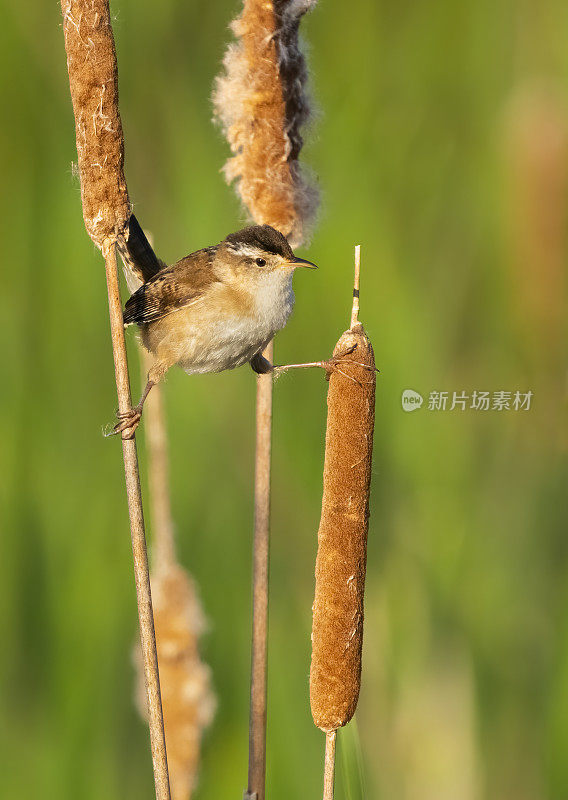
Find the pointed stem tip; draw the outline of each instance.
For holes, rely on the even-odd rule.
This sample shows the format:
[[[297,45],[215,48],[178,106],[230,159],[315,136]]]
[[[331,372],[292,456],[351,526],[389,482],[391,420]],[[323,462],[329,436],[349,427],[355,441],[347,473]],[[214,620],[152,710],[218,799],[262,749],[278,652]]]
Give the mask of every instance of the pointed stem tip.
[[[354,279],[353,300],[351,316],[351,330],[359,323],[358,317],[359,311],[359,294],[360,272],[360,253],[361,249],[360,245],[356,245],[355,250],[354,263],[355,261],[354,274]]]

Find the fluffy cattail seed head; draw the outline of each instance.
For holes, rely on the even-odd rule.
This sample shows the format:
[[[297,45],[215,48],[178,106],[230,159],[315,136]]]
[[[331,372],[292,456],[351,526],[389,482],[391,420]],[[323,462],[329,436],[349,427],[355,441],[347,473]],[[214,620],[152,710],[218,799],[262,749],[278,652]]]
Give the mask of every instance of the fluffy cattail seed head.
[[[124,235],[131,210],[124,173],[124,140],[118,104],[118,78],[115,48],[109,13],[108,0],[62,0],[63,25],[71,94],[76,124],[76,140],[84,220],[87,231],[97,246],[101,247],[106,240],[114,240],[117,234]]]
[[[227,181],[237,181],[237,191],[256,224],[269,224],[282,232],[295,247],[305,240],[308,227],[313,219],[318,203],[317,192],[301,170],[298,158],[303,142],[300,130],[311,112],[305,88],[307,76],[306,64],[298,43],[298,31],[301,17],[315,5],[316,0],[245,0],[242,14],[231,24],[238,41],[229,46],[224,59],[225,73],[217,78],[213,97],[215,116],[220,123],[234,155],[224,167]]]
[[[197,780],[202,733],[212,720],[216,704],[211,685],[210,669],[201,661],[198,650],[199,637],[204,627],[204,619],[193,581],[185,570],[173,561],[158,567],[151,580],[158,659],[160,672],[161,691],[172,800],[189,800]],[[141,713],[145,716],[147,707],[141,656],[138,651],[136,658],[138,669],[137,700]]]

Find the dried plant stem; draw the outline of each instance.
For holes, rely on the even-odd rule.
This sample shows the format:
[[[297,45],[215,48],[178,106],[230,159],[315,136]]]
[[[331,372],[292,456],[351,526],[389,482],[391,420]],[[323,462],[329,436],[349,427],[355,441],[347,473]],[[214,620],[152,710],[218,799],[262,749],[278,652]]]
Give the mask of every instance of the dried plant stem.
[[[168,443],[163,394],[159,385],[150,396],[146,405],[145,437],[153,551],[151,575],[156,642],[159,661],[163,716],[167,749],[170,789],[173,800],[190,800],[197,783],[202,733],[212,720],[216,705],[209,668],[200,660],[199,638],[203,631],[205,622],[194,582],[190,574],[176,561],[175,528],[172,512],[169,479]],[[148,721],[147,705],[141,656],[137,655],[136,664],[138,669],[137,702],[143,718]],[[150,354],[140,346],[140,362],[144,382],[152,360]]]
[[[253,603],[251,669],[248,787],[245,798],[253,797],[257,800],[265,799],[267,693],[267,648],[268,626],[269,554],[270,492],[272,409],[273,378],[272,373],[257,376],[256,420],[255,491],[254,506],[255,510],[253,554]],[[270,343],[263,354],[268,360],[273,361],[273,344]]]
[[[337,731],[335,730],[326,733],[324,772],[324,777],[323,800],[333,800],[334,794],[335,755],[336,749],[336,745]]]
[[[360,245],[355,245],[354,266],[354,279],[353,298],[350,329],[353,329],[358,323],[358,319],[360,304],[359,296],[360,298]]]
[[[170,800],[170,792],[162,710],[149,574],[136,443],[134,438],[123,438],[122,443],[128,504],[130,520],[135,579],[143,660],[148,699],[149,724],[156,793],[157,800]],[[131,398],[118,279],[115,244],[107,241],[102,247],[105,260],[110,321],[119,411],[125,412],[131,408]]]
[[[316,4],[316,0],[244,0],[242,14],[231,24],[238,41],[229,46],[224,61],[224,72],[217,80],[213,99],[216,117],[221,124],[234,156],[224,166],[228,182],[235,180],[238,193],[255,224],[269,224],[281,231],[295,247],[303,241],[317,206],[317,192],[302,173],[298,159],[303,142],[301,130],[311,111],[306,91],[307,68],[297,40],[301,17]],[[258,377],[253,578],[253,607],[248,789],[244,798],[264,800],[265,792],[269,523],[270,499],[270,450],[272,407],[272,373]],[[264,354],[272,361],[272,346]]]

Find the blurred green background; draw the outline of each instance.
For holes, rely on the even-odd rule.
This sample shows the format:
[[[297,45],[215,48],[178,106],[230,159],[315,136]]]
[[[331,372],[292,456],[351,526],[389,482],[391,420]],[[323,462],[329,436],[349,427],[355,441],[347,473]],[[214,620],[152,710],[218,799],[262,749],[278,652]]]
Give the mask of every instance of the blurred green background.
[[[353,244],[363,245],[362,316],[375,346],[379,375],[362,692],[355,722],[339,736],[338,800],[538,800],[568,797],[568,589],[565,276],[568,210],[568,6],[563,1],[323,1],[304,24],[319,114],[303,157],[319,177],[323,198],[320,222],[305,255],[320,265],[320,272],[297,274],[295,316],[275,344],[279,363],[325,357],[349,321]],[[137,623],[120,445],[100,435],[116,404],[102,260],[83,229],[78,182],[70,165],[77,157],[58,3],[2,1],[0,40],[3,282],[0,303],[3,346],[0,400],[0,642],[2,798],[108,800],[154,796],[147,733],[133,706],[131,651]],[[195,576],[210,625],[201,649],[213,672],[219,712],[205,739],[198,800],[239,797],[246,783],[254,408],[255,378],[246,369],[194,379],[172,369],[165,388],[171,444],[173,499],[182,562]],[[228,148],[211,122],[210,92],[238,2],[122,0],[113,4],[130,193],[138,216],[167,261],[219,240],[243,222],[238,202],[219,174]],[[280,377],[275,388],[268,762],[269,798],[319,797],[324,739],[310,719],[308,691],[313,574],[321,494],[326,383],[315,370]],[[428,394],[432,391],[534,391],[530,411],[427,411]],[[401,410],[401,392],[408,387],[423,393],[427,403],[412,415]],[[134,336],[128,336],[135,396],[140,384]]]

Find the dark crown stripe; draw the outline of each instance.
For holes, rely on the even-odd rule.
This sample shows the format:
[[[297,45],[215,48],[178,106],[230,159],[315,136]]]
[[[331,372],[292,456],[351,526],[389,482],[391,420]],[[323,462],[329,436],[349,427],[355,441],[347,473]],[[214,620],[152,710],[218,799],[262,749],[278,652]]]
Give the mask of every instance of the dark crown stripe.
[[[239,246],[243,246],[258,247],[267,252],[281,256],[285,258],[293,258],[293,252],[287,240],[280,232],[268,225],[261,226],[252,226],[241,230],[226,237],[226,241],[229,247],[238,250]]]

